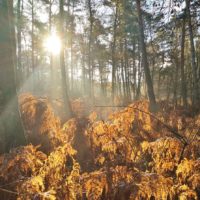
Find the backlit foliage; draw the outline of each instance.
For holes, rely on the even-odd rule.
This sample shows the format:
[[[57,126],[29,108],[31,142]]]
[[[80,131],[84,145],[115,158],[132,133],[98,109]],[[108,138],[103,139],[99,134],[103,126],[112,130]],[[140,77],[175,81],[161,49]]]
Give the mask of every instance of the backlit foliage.
[[[94,200],[111,199],[115,200],[168,199],[172,200],[177,199],[183,200],[188,199],[198,199],[200,195],[200,165],[199,158],[200,154],[199,133],[198,131],[200,127],[199,116],[191,116],[180,107],[176,110],[165,103],[160,104],[160,111],[156,116],[149,115],[149,105],[147,101],[142,101],[134,103],[123,109],[113,112],[106,121],[100,120],[102,112],[94,111],[87,115],[84,105],[85,103],[80,100],[73,102],[73,110],[77,109],[77,117],[69,120],[62,125],[59,119],[55,115],[48,101],[44,99],[39,99],[27,94],[21,97],[21,103],[22,117],[26,131],[28,141],[35,145],[41,145],[37,147],[30,145],[13,149],[9,154],[5,154],[0,157],[0,182],[3,188],[16,194],[11,194],[1,191],[2,200],[7,199],[30,200],[34,199],[41,200],[79,200],[83,199]],[[186,146],[171,130],[161,123],[169,125],[174,131],[179,133],[189,143]]]
[[[18,199],[20,200],[28,199],[26,200],[33,199],[76,199],[76,192],[78,195],[79,187],[80,189],[79,182],[79,174],[80,168],[78,163],[73,159],[73,155],[75,154],[75,150],[72,149],[72,147],[66,144],[65,146],[59,147],[49,155],[43,166],[40,169],[37,175],[32,177],[23,183],[18,189],[20,196]]]
[[[35,97],[29,94],[24,94],[20,96],[20,104],[22,116],[22,120],[24,121],[25,130],[27,137],[28,142],[30,142],[35,145],[41,145],[41,150],[47,152],[51,151],[57,147],[57,146],[62,145],[67,141],[66,134],[63,134],[60,121],[58,117],[55,116],[51,107],[47,99],[38,99]]]
[[[152,158],[152,162],[149,162],[149,167],[151,167],[153,171],[154,171],[160,174],[169,174],[169,173],[174,171],[175,167],[177,167],[181,154],[182,148],[182,144],[177,139],[168,137],[164,137],[162,138],[157,140],[153,142],[149,143],[148,151]]]

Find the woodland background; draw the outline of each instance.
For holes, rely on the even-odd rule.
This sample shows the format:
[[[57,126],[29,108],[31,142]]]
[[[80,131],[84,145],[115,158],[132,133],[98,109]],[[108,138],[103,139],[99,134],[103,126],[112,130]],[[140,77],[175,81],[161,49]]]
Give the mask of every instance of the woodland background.
[[[11,199],[26,200],[38,199],[45,200],[106,199],[110,200],[141,199],[179,199],[200,199],[200,118],[199,109],[200,87],[200,40],[199,35],[200,4],[198,0],[170,0],[166,1],[118,0],[42,0],[38,1],[30,0],[0,0],[0,158],[0,199],[5,200]],[[44,47],[45,40],[55,33],[59,38],[61,44],[58,55],[54,53],[53,49]]]

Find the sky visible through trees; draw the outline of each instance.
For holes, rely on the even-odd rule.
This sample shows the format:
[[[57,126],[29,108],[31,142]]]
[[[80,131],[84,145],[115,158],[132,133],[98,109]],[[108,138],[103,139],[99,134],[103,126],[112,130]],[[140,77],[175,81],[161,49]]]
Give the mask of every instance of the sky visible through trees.
[[[135,1],[69,1],[64,2],[64,41],[62,41],[65,51],[65,62],[67,73],[68,84],[72,95],[85,95],[100,96],[102,91],[107,92],[109,98],[111,92],[110,87],[116,87],[116,92],[115,96],[127,96],[132,99],[139,95],[145,96],[146,89],[141,59],[140,43],[138,38],[140,34],[137,19],[137,13]],[[49,79],[51,70],[59,71],[58,55],[49,56],[49,54],[57,51],[59,41],[50,41],[51,35],[59,38],[58,22],[59,14],[58,1],[35,1],[14,1],[15,12],[20,12],[20,31],[21,51],[20,53],[23,58],[21,67],[23,76],[27,76],[31,79],[36,76],[35,83],[42,84],[43,88],[47,92],[53,79]],[[152,75],[153,83],[156,91],[164,91],[163,98],[173,98],[173,88],[163,88],[168,82],[176,82],[173,77],[170,81],[171,74],[175,69],[175,60],[180,61],[179,55],[173,58],[174,53],[179,54],[180,50],[181,30],[181,25],[184,15],[185,1],[147,1],[141,2],[142,16],[144,23],[144,37],[147,47],[147,54]],[[198,21],[199,17],[199,9],[197,1],[192,1],[191,6],[193,29],[194,34],[193,40],[197,49],[199,29]],[[186,76],[188,90],[192,92],[192,80]],[[29,65],[31,59],[35,66],[35,72],[30,76],[29,72],[33,71],[33,66]],[[44,84],[40,83],[40,73],[44,78]],[[48,46],[47,42],[54,44],[49,46],[51,49],[43,48]],[[97,94],[90,91],[97,87]],[[186,34],[186,46],[189,40],[189,36]],[[17,11],[17,4],[20,3],[20,10]],[[55,82],[55,87],[59,89],[59,84]],[[56,81],[59,82],[59,76],[55,76]],[[113,74],[111,73],[113,66],[115,69]],[[30,83],[26,84],[30,90]],[[52,57],[55,62],[52,66]],[[176,72],[180,75],[180,69]],[[177,95],[181,96],[180,90]],[[33,53],[30,59],[31,50]],[[178,85],[182,81],[178,80]],[[177,85],[177,90],[181,88]],[[34,33],[30,34],[33,30],[34,28]],[[157,83],[160,79],[161,83]],[[187,67],[188,71],[191,68]],[[197,72],[199,68],[197,65]],[[165,37],[165,39],[160,38]]]

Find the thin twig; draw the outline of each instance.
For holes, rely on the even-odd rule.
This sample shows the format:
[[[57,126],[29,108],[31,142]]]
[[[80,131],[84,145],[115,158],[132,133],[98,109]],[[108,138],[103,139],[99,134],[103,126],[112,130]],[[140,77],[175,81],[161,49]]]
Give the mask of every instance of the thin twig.
[[[179,165],[183,159],[184,152],[187,145],[188,144],[183,144],[183,146],[180,156],[178,163]]]
[[[188,143],[185,138],[176,131],[169,125],[160,120],[160,119],[151,113],[149,112],[147,112],[138,108],[133,107],[129,106],[94,106],[97,107],[113,107],[130,108],[134,110],[136,110],[151,116],[151,117],[155,119],[160,123],[172,133],[173,133],[175,137],[181,141],[184,145],[188,145]]]
[[[22,179],[18,180],[2,185],[0,185],[0,188],[7,186],[8,186],[18,183],[22,181]],[[26,179],[25,178],[25,180],[26,180]]]
[[[19,194],[16,192],[11,191],[6,189],[0,188],[1,191],[12,194],[17,195]]]

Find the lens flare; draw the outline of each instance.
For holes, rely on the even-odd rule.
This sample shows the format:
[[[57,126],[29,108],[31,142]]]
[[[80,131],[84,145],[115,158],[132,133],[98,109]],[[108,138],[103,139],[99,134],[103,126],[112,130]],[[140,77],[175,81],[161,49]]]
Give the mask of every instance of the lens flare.
[[[50,35],[44,42],[44,45],[45,49],[55,55],[58,55],[60,53],[61,47],[61,41],[59,37],[55,34]]]

